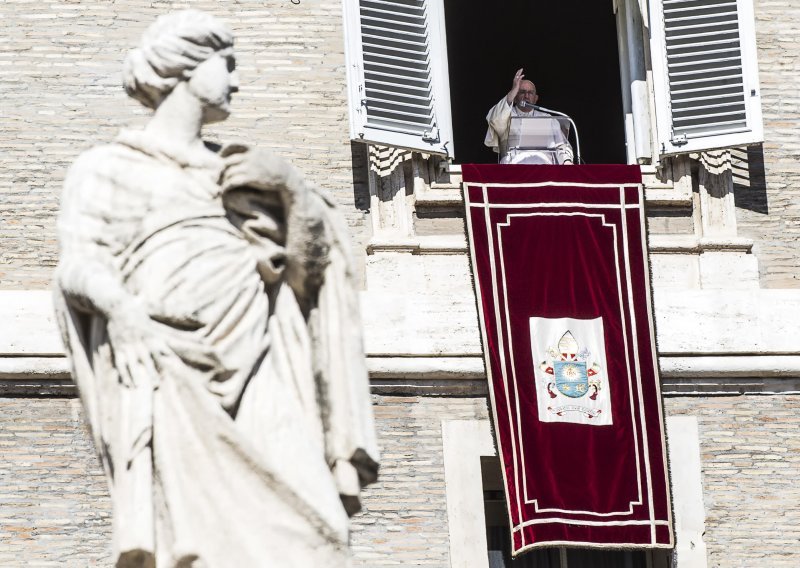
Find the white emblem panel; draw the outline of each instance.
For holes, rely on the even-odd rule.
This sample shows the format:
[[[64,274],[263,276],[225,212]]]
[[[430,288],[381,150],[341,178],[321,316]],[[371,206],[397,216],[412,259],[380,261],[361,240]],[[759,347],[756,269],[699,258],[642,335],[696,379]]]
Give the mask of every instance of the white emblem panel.
[[[539,420],[543,422],[565,422],[600,426],[613,424],[602,318],[588,319],[531,317],[529,321],[538,406]]]

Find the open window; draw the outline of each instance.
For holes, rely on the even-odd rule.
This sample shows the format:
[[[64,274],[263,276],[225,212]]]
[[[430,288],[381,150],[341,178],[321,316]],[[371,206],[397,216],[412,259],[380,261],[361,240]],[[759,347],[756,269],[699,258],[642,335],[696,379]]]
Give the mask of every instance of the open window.
[[[493,153],[482,146],[486,112],[507,92],[514,70],[521,66],[537,85],[543,105],[569,113],[577,122],[586,163],[648,163],[662,156],[727,147],[750,145],[763,141],[755,46],[752,0],[615,0],[607,2],[505,0],[501,3],[463,0],[345,0],[344,6],[351,135],[353,140],[444,155],[461,163],[494,161]]]
[[[616,24],[610,0],[603,2],[564,0],[557,2],[532,2],[528,0],[507,0],[498,3],[444,0],[445,7],[450,84],[453,96],[451,101],[456,152],[455,159],[460,163],[489,163],[497,160],[496,154],[482,143],[487,129],[485,117],[488,111],[504,97],[510,88],[515,71],[522,66],[526,77],[536,84],[540,105],[569,114],[577,124],[583,159],[588,163],[626,163],[623,106],[621,96]]]
[[[516,68],[525,67],[527,76],[537,84],[541,104],[571,114],[579,127],[584,158],[591,163],[624,163],[626,159],[615,20],[610,3],[587,3],[576,0],[554,3],[533,3],[528,0],[506,0],[500,4],[465,0],[355,0],[345,2],[351,127],[351,139],[444,154],[460,163],[497,161],[494,153],[483,145],[487,111],[507,93]]]

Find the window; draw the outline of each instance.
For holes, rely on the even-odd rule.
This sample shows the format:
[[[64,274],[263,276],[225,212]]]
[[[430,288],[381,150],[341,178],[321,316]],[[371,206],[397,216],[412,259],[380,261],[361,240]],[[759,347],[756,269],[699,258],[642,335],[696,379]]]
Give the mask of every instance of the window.
[[[505,0],[501,3],[444,0],[456,162],[461,163],[489,163],[497,161],[497,155],[483,144],[487,126],[485,119],[487,113],[509,90],[515,71],[523,66],[527,78],[536,84],[540,105],[566,113],[573,118],[579,131],[582,157],[588,163],[626,163],[624,123],[620,82],[616,24],[611,2],[589,2],[578,0],[561,0],[557,2],[532,2],[528,0]]]
[[[651,551],[641,550],[610,550],[549,547],[531,550],[523,554],[516,559],[512,559],[510,552],[510,536],[507,511],[500,469],[499,458],[483,456],[481,461],[489,568],[667,568],[670,564],[670,551],[656,550]]]
[[[762,142],[760,94],[758,87],[752,0],[649,0],[649,14],[640,13],[648,4],[642,0],[618,0],[608,3],[565,0],[555,3],[532,3],[527,0],[508,0],[500,4],[463,0],[345,0],[344,5],[351,139],[443,155],[461,162],[490,162],[495,158],[482,147],[485,113],[508,90],[514,70],[522,65],[538,85],[542,104],[571,114],[580,128],[582,152],[587,163],[645,163],[653,159],[651,147],[663,156],[717,148],[748,145]]]
[[[452,568],[532,568],[521,561],[527,558],[526,562],[551,562],[555,557],[562,563],[562,551],[525,554],[509,565],[497,563],[507,561],[503,551],[511,547],[507,532],[507,515],[500,476],[500,469],[489,424],[486,420],[446,420],[442,420],[442,433],[451,564]],[[701,472],[700,439],[697,418],[690,416],[671,416],[666,418],[669,442],[669,455],[672,466],[672,485],[677,544],[672,562],[668,551],[646,551],[645,558],[648,568],[667,568],[671,566],[705,568],[707,564],[707,552],[703,537],[705,526]],[[598,564],[589,563],[586,555],[596,554],[597,550],[569,549],[563,559],[569,568],[604,567],[612,556],[596,556]],[[636,567],[637,554],[628,557]],[[611,564],[614,568],[625,567],[625,563]]]

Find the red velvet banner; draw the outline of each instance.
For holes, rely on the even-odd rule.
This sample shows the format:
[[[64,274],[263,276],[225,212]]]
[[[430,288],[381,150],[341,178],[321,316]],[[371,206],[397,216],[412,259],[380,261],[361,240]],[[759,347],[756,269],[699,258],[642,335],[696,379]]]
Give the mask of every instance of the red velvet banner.
[[[504,476],[514,555],[533,547],[557,545],[616,548],[672,548],[673,537],[664,430],[649,285],[643,191],[638,166],[582,166],[466,165],[462,166],[468,234],[496,438]]]

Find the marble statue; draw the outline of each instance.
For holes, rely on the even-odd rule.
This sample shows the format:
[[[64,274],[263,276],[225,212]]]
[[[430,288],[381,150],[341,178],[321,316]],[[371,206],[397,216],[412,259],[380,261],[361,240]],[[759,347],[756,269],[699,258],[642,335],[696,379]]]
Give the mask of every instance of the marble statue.
[[[378,460],[348,238],[344,221],[329,197],[306,182],[291,165],[269,151],[240,143],[218,146],[202,141],[201,126],[227,118],[232,94],[238,90],[232,34],[220,21],[202,12],[188,10],[161,17],[144,33],[140,47],[127,55],[123,82],[127,93],[155,112],[142,131],[123,131],[114,142],[91,149],[76,159],[65,181],[58,227],[62,255],[56,274],[56,300],[59,323],[94,440],[109,481],[113,510],[113,559],[117,567],[348,567],[349,517],[360,509],[359,490],[377,478]]]

